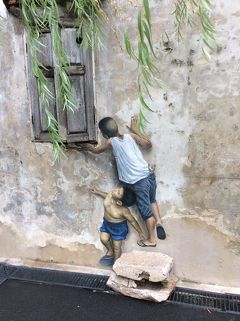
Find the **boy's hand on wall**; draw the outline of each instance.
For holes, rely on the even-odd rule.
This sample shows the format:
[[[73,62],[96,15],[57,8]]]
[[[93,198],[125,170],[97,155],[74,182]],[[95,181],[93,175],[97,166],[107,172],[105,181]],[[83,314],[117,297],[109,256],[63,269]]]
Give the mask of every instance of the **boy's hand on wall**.
[[[95,186],[90,186],[90,191],[94,194],[96,194],[98,191],[97,187]]]
[[[64,147],[68,150],[73,150],[80,151],[82,149],[81,146],[74,144],[70,144],[72,143],[66,145],[68,146]]]
[[[131,122],[130,127],[128,126],[126,126],[131,132],[137,135],[139,135],[138,124],[137,126],[138,119],[137,115],[135,115],[131,117]]]
[[[137,115],[135,115],[131,117],[131,121],[130,130],[133,132],[138,132],[138,128],[137,123],[138,119]]]
[[[87,150],[92,148],[93,146],[89,143],[81,143],[80,147],[82,148],[80,149],[84,149]]]

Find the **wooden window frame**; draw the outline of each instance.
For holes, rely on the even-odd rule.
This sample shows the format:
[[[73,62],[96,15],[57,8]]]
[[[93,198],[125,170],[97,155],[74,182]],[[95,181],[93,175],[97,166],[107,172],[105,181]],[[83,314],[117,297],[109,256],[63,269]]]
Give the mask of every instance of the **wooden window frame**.
[[[61,107],[57,97],[56,87],[58,76],[54,67],[55,63],[52,48],[48,50],[50,62],[52,59],[52,65],[46,67],[53,67],[47,71],[43,70],[47,78],[53,78],[54,80],[53,86],[56,99],[55,100],[55,111],[54,115],[58,122],[59,126],[59,133],[65,143],[74,143],[89,142],[96,143],[95,103],[95,97],[93,80],[94,72],[94,53],[91,49],[80,48],[83,61],[80,63],[72,63],[71,60],[68,70],[69,75],[72,81],[79,76],[79,81],[82,85],[81,89],[84,97],[80,96],[84,103],[82,107],[81,103],[77,112],[82,113],[80,109],[84,108],[84,112],[85,116],[84,119],[86,130],[77,132],[71,132],[68,122],[68,112]],[[28,62],[28,78],[31,107],[32,124],[33,134],[33,142],[51,142],[48,132],[43,130],[41,110],[37,86],[37,78],[32,74],[31,57],[27,50]],[[61,37],[63,37],[62,33],[68,30],[76,30],[73,25],[69,23],[60,29]],[[48,29],[42,33],[45,34],[50,34],[50,44],[52,44],[52,38]],[[80,88],[74,89],[77,95]],[[73,124],[74,122],[73,117],[71,117]]]

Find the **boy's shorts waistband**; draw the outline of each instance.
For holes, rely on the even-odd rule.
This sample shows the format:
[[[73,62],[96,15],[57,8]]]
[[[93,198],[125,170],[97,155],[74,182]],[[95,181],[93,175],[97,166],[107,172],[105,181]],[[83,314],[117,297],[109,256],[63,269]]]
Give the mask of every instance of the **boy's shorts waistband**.
[[[109,224],[113,224],[114,226],[118,224],[121,224],[127,222],[127,220],[125,220],[117,222],[112,222],[108,220],[104,217],[103,216],[103,220]]]

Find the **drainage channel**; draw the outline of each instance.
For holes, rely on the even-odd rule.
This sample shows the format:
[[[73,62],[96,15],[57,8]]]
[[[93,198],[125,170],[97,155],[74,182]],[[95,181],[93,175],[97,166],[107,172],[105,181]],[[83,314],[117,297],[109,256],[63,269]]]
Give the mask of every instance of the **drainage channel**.
[[[7,280],[22,280],[26,281],[58,285],[62,285],[94,290],[113,293],[117,294],[108,287],[107,284],[108,276],[62,271],[37,268],[33,268],[21,266],[14,266],[6,264],[0,264],[0,284]],[[181,304],[198,306],[208,309],[214,309],[220,311],[240,313],[240,295],[217,293],[209,292],[177,287],[166,302],[173,302]]]
[[[53,270],[38,268],[32,268],[21,266],[4,265],[5,275],[1,274],[4,280],[9,279],[37,282],[49,284],[71,286],[89,289],[103,291],[109,290],[106,284],[108,279],[108,276],[90,274]],[[1,265],[0,270],[1,272]],[[0,283],[1,285],[1,278]]]
[[[227,294],[223,293],[218,293],[202,291],[190,289],[180,288],[177,287],[171,295],[168,300],[169,301],[182,303],[187,304],[195,305],[211,309],[216,309],[221,311],[232,312],[240,313],[240,295]]]

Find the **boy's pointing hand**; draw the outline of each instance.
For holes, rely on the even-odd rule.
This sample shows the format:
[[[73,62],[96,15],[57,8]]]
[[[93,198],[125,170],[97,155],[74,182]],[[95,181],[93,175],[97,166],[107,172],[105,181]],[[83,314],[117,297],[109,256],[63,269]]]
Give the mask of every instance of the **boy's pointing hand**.
[[[135,115],[131,117],[131,122],[130,127],[128,126],[126,126],[131,132],[137,134],[138,132],[138,127],[137,125],[138,119],[137,115]]]
[[[130,127],[132,131],[137,131],[138,130],[137,123],[138,119],[137,115],[135,115],[131,117],[131,126]]]
[[[96,186],[90,186],[90,190],[93,194],[97,193],[98,190]]]

